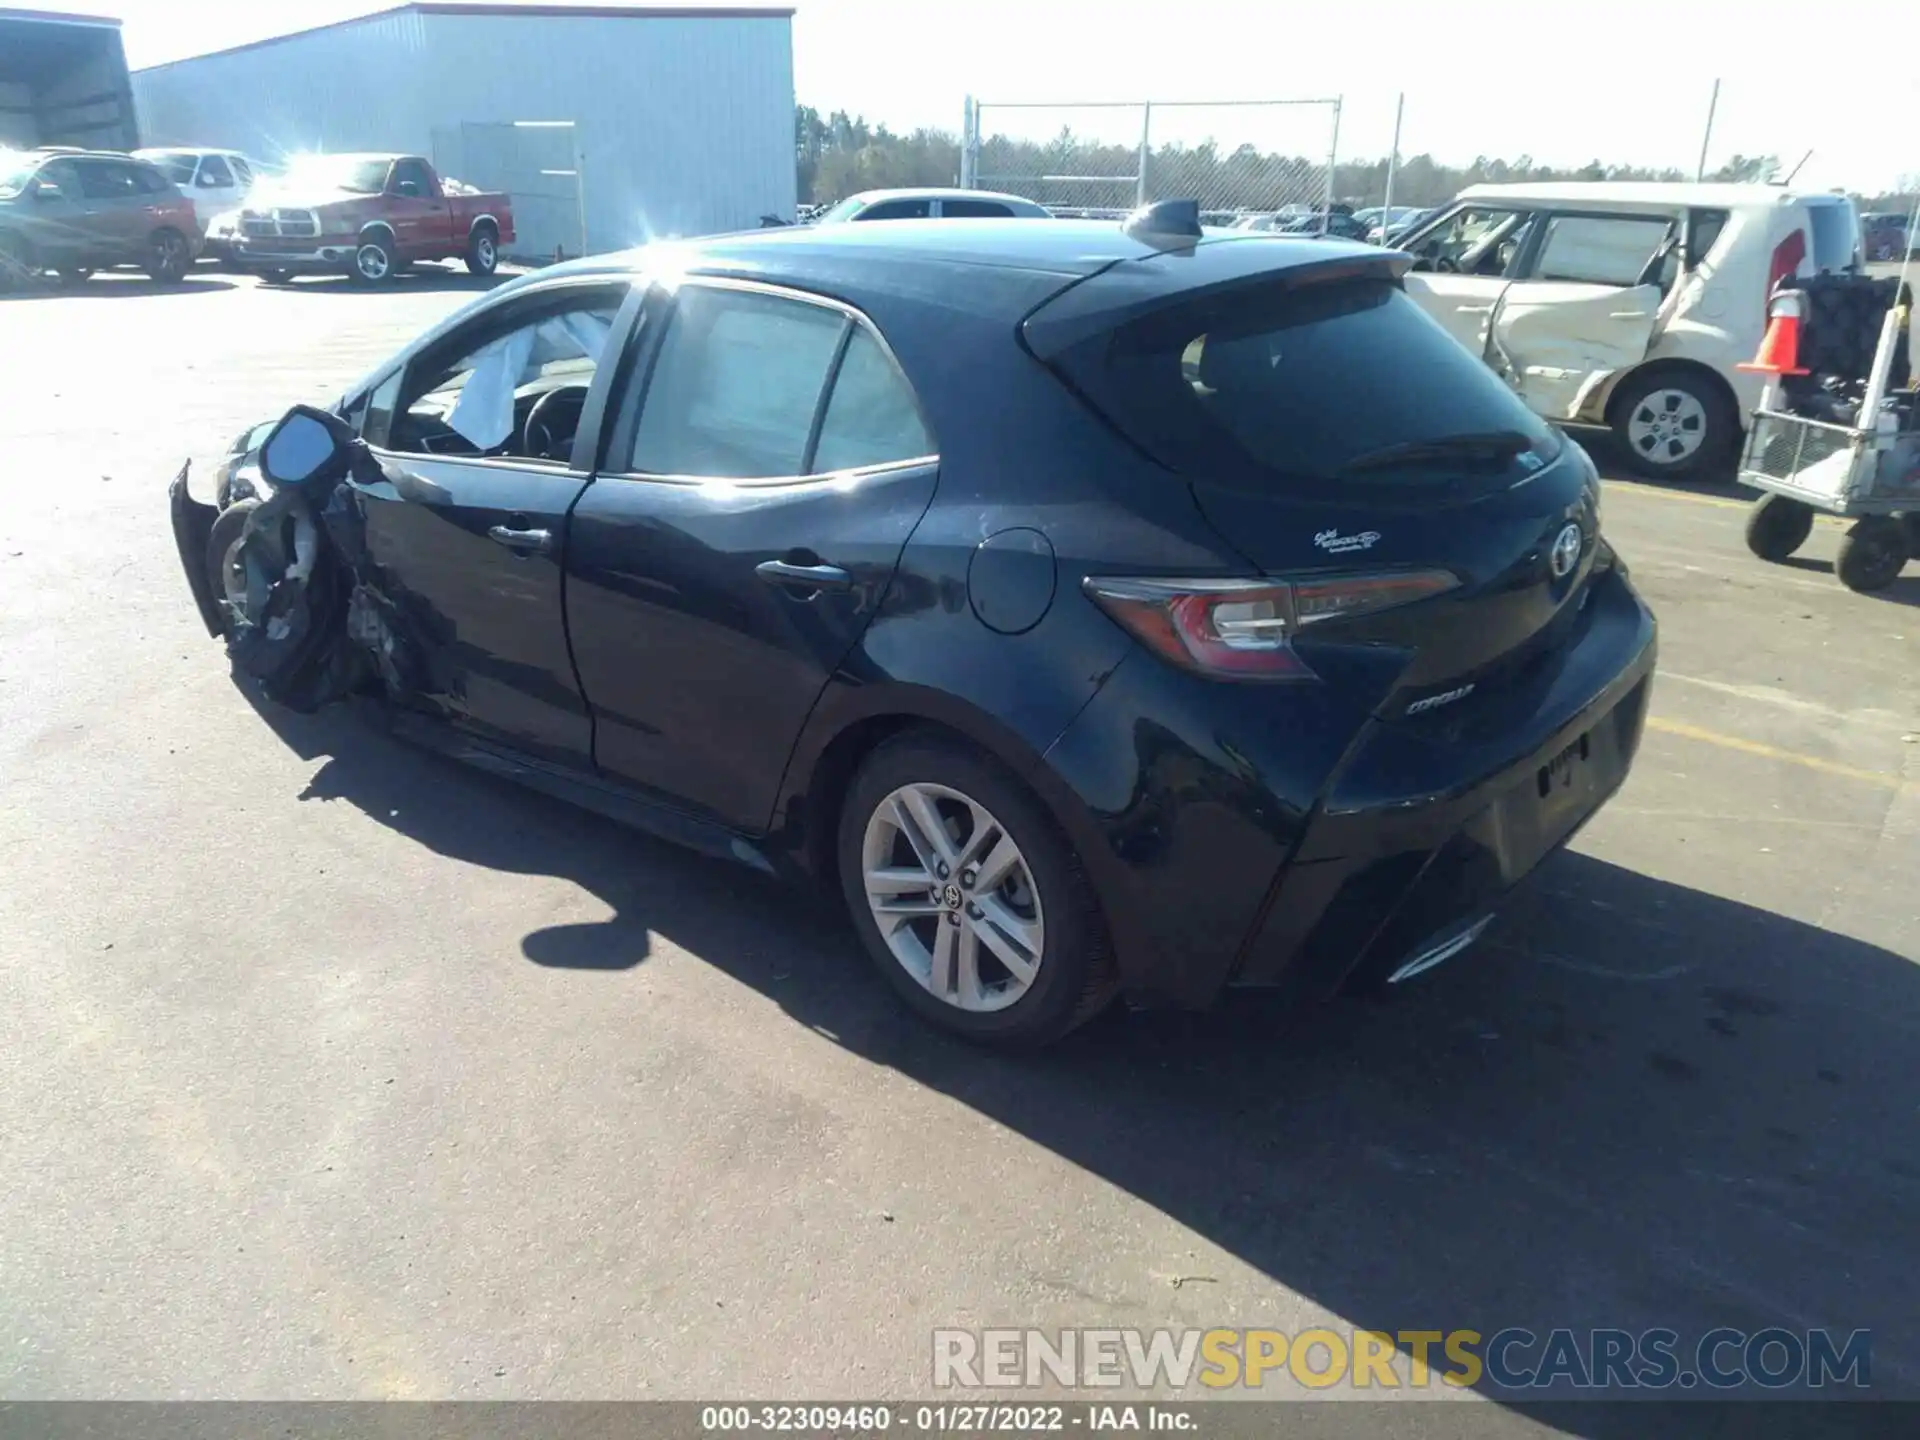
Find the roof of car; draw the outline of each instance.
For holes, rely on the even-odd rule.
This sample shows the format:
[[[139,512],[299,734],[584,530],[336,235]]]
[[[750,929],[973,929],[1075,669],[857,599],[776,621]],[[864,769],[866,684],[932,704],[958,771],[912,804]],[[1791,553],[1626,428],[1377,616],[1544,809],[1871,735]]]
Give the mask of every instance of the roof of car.
[[[1724,208],[1771,206],[1809,199],[1841,199],[1825,192],[1794,191],[1784,187],[1753,183],[1595,181],[1474,185],[1461,191],[1457,199],[1495,199],[1564,205],[1599,204],[1671,208],[1685,206]]]
[[[947,198],[1010,201],[1031,205],[1038,203],[1026,197],[1004,192],[994,192],[953,187],[911,187],[907,188],[879,189],[860,192],[848,197],[869,203],[898,199],[940,199]]]

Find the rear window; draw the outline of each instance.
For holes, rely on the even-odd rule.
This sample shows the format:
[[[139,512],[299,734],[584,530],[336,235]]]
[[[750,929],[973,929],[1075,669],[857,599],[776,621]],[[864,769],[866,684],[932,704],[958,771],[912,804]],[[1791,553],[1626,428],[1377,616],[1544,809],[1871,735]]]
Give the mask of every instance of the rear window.
[[[1839,272],[1854,264],[1859,240],[1857,225],[1848,206],[1838,203],[1810,202],[1807,207],[1812,238],[1813,265],[1816,271]]]
[[[1315,490],[1392,487],[1453,488],[1536,469],[1561,448],[1558,438],[1490,369],[1471,356],[1390,279],[1368,279],[1269,290],[1250,299],[1240,287],[1216,299],[1160,312],[1070,350],[1058,362],[1074,385],[1112,424],[1161,464],[1181,474],[1246,485]],[[1378,463],[1398,448],[1464,442],[1470,437],[1516,437],[1508,459],[1478,460],[1463,451],[1458,464],[1411,454],[1404,463]]]
[[[145,155],[141,157],[158,168],[172,184],[183,187],[191,185],[194,180],[198,158],[194,153],[163,152]]]

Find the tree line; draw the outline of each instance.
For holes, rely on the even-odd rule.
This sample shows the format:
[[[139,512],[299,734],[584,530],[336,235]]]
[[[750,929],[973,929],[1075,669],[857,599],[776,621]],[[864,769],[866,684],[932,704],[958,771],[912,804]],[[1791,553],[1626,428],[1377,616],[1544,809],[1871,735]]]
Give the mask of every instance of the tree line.
[[[962,165],[959,135],[927,127],[899,133],[855,115],[802,105],[795,110],[798,194],[802,204],[825,204],[870,189],[956,185]],[[1290,202],[1319,200],[1324,194],[1325,158],[1268,153],[1246,144],[1229,148],[1209,143],[1152,147],[1146,157],[1150,194],[1199,197],[1209,209],[1276,209]],[[1118,208],[1134,203],[1131,181],[1071,185],[1041,182],[1040,176],[1130,176],[1138,173],[1139,147],[1092,141],[1065,129],[1048,142],[983,136],[978,162],[981,187],[1008,190],[1048,202]],[[1444,203],[1466,186],[1481,183],[1620,180],[1683,181],[1694,177],[1679,168],[1608,164],[1598,160],[1576,167],[1544,165],[1525,154],[1511,160],[1482,156],[1465,165],[1447,164],[1425,153],[1403,158],[1393,174],[1393,203],[1426,207]],[[1357,207],[1384,203],[1389,162],[1383,159],[1339,161],[1334,169],[1334,196]],[[1717,181],[1763,181],[1782,172],[1778,155],[1734,156],[1705,177]],[[1914,196],[1896,191],[1858,197],[1866,210],[1911,207]]]

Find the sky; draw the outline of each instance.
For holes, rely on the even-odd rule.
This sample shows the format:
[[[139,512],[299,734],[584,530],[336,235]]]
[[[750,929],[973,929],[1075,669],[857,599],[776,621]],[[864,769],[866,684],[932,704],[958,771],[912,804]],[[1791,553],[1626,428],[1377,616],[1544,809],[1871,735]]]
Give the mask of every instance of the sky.
[[[1709,169],[1736,154],[1780,154],[1790,166],[1812,150],[1797,182],[1812,187],[1891,188],[1901,176],[1920,174],[1920,68],[1910,47],[1882,46],[1883,63],[1867,44],[1835,45],[1841,63],[1822,69],[1801,45],[1784,43],[1751,0],[1467,0],[1451,6],[1383,0],[1350,11],[1314,0],[1184,0],[1150,5],[1129,0],[794,0],[795,85],[800,102],[862,114],[898,130],[930,125],[957,131],[968,94],[985,104],[1155,101],[1155,139],[1257,144],[1321,155],[1333,138],[1326,108],[1187,108],[1173,102],[1342,98],[1337,149],[1343,159],[1385,156],[1393,142],[1396,107],[1405,96],[1400,151],[1460,164],[1481,155],[1574,165],[1593,160],[1691,168],[1698,164],[1715,77],[1722,83],[1708,154]],[[257,0],[247,8],[201,0],[95,0],[100,12],[120,16],[130,64],[137,68],[386,7],[377,0]],[[1100,134],[1104,126],[1138,131],[1138,118],[1102,110],[988,111],[986,126]],[[1803,17],[1794,31],[1812,40],[1816,27]]]

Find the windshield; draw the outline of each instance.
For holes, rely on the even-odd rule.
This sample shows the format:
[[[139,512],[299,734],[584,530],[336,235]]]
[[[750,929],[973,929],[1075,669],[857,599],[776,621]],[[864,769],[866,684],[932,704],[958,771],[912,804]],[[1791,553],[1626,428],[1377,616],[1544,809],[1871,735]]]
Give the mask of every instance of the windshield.
[[[192,153],[176,152],[142,152],[141,157],[162,171],[170,182],[178,186],[191,185],[195,175],[198,157]]]
[[[1381,485],[1427,489],[1494,484],[1530,473],[1560,451],[1560,440],[1485,366],[1469,354],[1391,280],[1378,279],[1233,293],[1169,309],[1078,347],[1063,359],[1074,383],[1113,423],[1162,464],[1175,472],[1261,488],[1332,489]]]
[[[307,156],[294,159],[286,173],[283,183],[289,188],[335,189],[360,194],[379,194],[384,190],[390,165],[388,160],[343,156]]]
[[[847,220],[861,209],[864,202],[860,197],[856,196],[842,200],[818,216],[815,223],[830,223]]]

